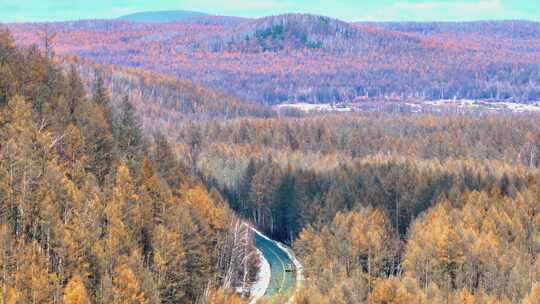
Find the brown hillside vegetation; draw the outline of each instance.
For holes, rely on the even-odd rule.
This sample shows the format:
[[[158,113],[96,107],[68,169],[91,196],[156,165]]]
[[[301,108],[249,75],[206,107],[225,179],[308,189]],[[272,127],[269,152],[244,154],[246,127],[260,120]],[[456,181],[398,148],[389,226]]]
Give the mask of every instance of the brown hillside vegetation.
[[[112,97],[112,102],[119,104],[124,96],[128,96],[131,102],[137,109],[140,114],[144,129],[152,128],[157,131],[164,125],[187,119],[205,120],[218,118],[227,119],[246,116],[263,118],[276,116],[271,108],[260,105],[195,84],[188,80],[180,79],[135,68],[124,68],[108,65],[96,65],[87,60],[69,57],[67,61],[78,66],[83,81],[88,88],[95,89],[96,79],[101,79],[104,87]]]
[[[91,21],[51,24],[60,37],[57,53],[90,56],[92,64],[76,58],[73,65],[59,64],[51,49],[16,48],[8,32],[0,33],[0,286],[4,303],[242,303],[236,291],[250,286],[256,276],[257,260],[247,258],[255,252],[239,219],[249,221],[272,237],[291,245],[304,266],[306,279],[294,300],[300,304],[537,303],[540,287],[540,114],[431,115],[427,114],[325,114],[302,117],[274,117],[268,109],[173,77],[190,75],[189,79],[249,96],[263,96],[266,103],[291,97],[319,100],[306,84],[304,98],[297,94],[300,81],[332,81],[320,100],[343,98],[332,86],[347,90],[348,80],[367,84],[349,97],[380,95],[442,97],[457,94],[463,97],[536,99],[537,24],[500,22],[453,24],[350,24],[314,16],[290,15],[263,19],[222,22],[197,21],[163,24],[133,24],[122,21]],[[17,35],[37,42],[32,31],[40,25],[13,25]],[[498,43],[480,43],[492,36],[501,38]],[[283,89],[286,83],[288,91],[276,99],[274,93]],[[147,72],[155,67],[168,76]],[[116,68],[111,63],[138,68]],[[347,66],[361,74],[348,74]],[[420,65],[415,58],[427,58]]]
[[[540,44],[540,24],[533,22],[503,21],[448,23],[348,23],[322,16],[291,14],[257,19],[246,19],[227,22],[227,18],[209,16],[171,23],[138,23],[98,20],[44,24],[9,24],[19,44],[41,44],[39,33],[46,26],[51,33],[56,33],[55,50],[62,55],[74,55],[91,59],[97,63],[139,68],[185,79],[238,96],[268,104],[287,102],[312,102],[317,103],[346,102],[368,98],[414,99],[423,100],[463,98],[468,99],[494,99],[527,103],[540,100],[539,74]]]
[[[238,233],[239,222],[216,191],[207,190],[195,176],[189,176],[165,138],[159,134],[153,139],[144,136],[130,101],[126,99],[113,111],[106,90],[98,83],[93,94],[87,94],[74,66],[66,72],[47,55],[35,48],[17,49],[8,32],[0,29],[0,270],[0,298],[2,303],[213,303],[214,293],[229,295],[231,287],[248,284],[254,279],[253,267],[244,267],[244,257],[235,252],[237,245],[248,249],[243,252],[250,253],[253,248],[251,244],[241,242]],[[232,296],[231,303],[238,303],[236,298]],[[244,276],[245,269],[251,272]]]
[[[199,148],[186,154],[187,159],[193,159],[208,183],[221,189],[233,209],[265,230],[269,235],[290,243],[306,268],[307,282],[297,299],[299,303],[519,303],[535,296],[533,287],[540,279],[537,239],[539,234],[537,216],[540,188],[538,115],[446,116],[379,115],[330,115],[297,119],[247,119],[187,125],[178,133],[177,142],[197,142]]]

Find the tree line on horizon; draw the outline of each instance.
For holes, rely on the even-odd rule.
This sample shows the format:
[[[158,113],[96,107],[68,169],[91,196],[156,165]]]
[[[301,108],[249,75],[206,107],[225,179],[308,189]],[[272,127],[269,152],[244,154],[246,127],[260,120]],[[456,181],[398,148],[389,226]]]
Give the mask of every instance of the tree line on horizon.
[[[201,22],[197,20],[160,24],[134,23],[122,21],[86,21],[49,24],[50,30],[58,33],[56,49],[59,54],[81,56],[97,63],[133,67],[190,80],[202,85],[267,105],[291,102],[334,103],[367,100],[388,100],[482,99],[528,103],[540,100],[539,46],[540,24],[532,22],[494,21],[477,23],[427,24],[346,23],[326,17],[292,14],[238,22],[231,26],[217,22]],[[19,44],[39,43],[41,38],[36,34],[41,24],[14,24],[9,26]]]

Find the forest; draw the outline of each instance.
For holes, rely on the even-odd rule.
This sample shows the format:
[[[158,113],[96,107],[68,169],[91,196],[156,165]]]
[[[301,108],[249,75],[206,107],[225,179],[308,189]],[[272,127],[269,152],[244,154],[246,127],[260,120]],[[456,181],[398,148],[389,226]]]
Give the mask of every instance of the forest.
[[[93,91],[86,91],[75,65],[66,68],[46,51],[35,48],[17,48],[8,31],[1,29],[0,35],[0,303],[239,303],[239,296],[231,292],[233,287],[250,285],[253,280],[259,263],[252,244],[244,235],[249,232],[215,189],[205,187],[200,179],[188,173],[165,136],[159,133],[150,135],[144,132],[134,107],[128,98],[113,104],[101,78],[96,79]]]
[[[300,102],[320,103],[359,102],[365,100],[401,100],[478,99],[529,103],[540,100],[540,23],[521,21],[500,21],[445,23],[349,23],[322,16],[289,14],[254,19],[208,16],[187,19],[179,22],[161,23],[142,23],[119,20],[89,20],[73,22],[40,23],[21,23],[8,25],[18,43],[26,45],[40,44],[43,28],[56,33],[55,49],[59,55],[74,55],[88,59],[98,64],[108,64],[141,69],[192,81],[197,84],[267,105]]]
[[[524,37],[513,40],[499,23],[437,24],[350,24],[307,16],[285,16],[259,20],[195,19],[184,23],[134,24],[123,21],[87,21],[53,24],[50,32],[33,33],[37,25],[19,24],[0,31],[0,281],[1,303],[190,303],[240,304],[248,301],[241,292],[255,282],[260,265],[245,222],[249,222],[273,238],[291,246],[304,267],[305,279],[294,296],[294,303],[303,304],[534,303],[540,302],[540,117],[539,113],[423,114],[373,113],[318,114],[295,117],[279,116],[272,109],[247,99],[261,93],[242,80],[274,88],[275,80],[295,86],[295,75],[318,75],[308,58],[324,58],[316,68],[348,77],[346,68],[324,66],[350,51],[361,52],[362,44],[339,45],[355,38],[381,42],[388,54],[409,54],[407,73],[433,71],[431,63],[441,67],[436,82],[431,74],[420,74],[430,81],[451,86],[452,69],[474,88],[464,89],[461,80],[453,83],[463,97],[536,98],[536,24],[516,23]],[[149,61],[140,50],[161,54],[153,60],[169,60],[167,53],[185,57],[174,64],[192,65],[189,78],[170,70],[153,71],[148,65],[170,69],[171,65]],[[236,71],[220,81],[232,91],[205,88],[209,75],[221,75],[221,59]],[[420,94],[409,84],[391,82],[404,90],[372,94],[372,89],[384,84],[372,83],[361,95],[384,98],[384,94]],[[266,81],[275,71],[256,62],[298,61],[294,64],[271,65],[291,77]],[[495,45],[474,42],[479,32],[502,37]],[[391,81],[392,69],[379,73],[369,69],[362,77]],[[432,61],[419,66],[414,61],[428,43]],[[241,73],[240,57],[262,77]],[[429,88],[425,81],[396,74],[397,78]],[[125,50],[103,47],[121,37]],[[377,53],[369,44],[365,59],[387,66],[373,58]],[[244,98],[230,94],[238,84],[245,90]],[[448,58],[468,65],[439,66]],[[486,57],[484,53],[503,45],[501,53]],[[441,98],[456,93],[437,86]],[[469,37],[466,43],[454,45],[455,37]],[[525,56],[517,51],[526,43],[531,42]],[[23,37],[36,45],[15,44]],[[190,32],[207,31],[203,40]],[[48,44],[51,32],[58,37],[55,44]],[[459,74],[468,67],[478,74]],[[174,37],[174,48],[162,41]],[[211,47],[203,56],[196,50]],[[313,40],[333,36],[329,42]],[[300,33],[309,22],[307,35]],[[198,72],[207,80],[198,82]],[[340,80],[329,74],[324,79]],[[347,58],[345,66],[357,59]],[[263,104],[275,102],[270,96]],[[205,37],[217,31],[218,37]],[[189,48],[195,51],[174,53]]]
[[[94,88],[96,78],[101,78],[113,101],[121,102],[122,98],[127,95],[139,114],[143,130],[151,129],[160,130],[156,125],[164,126],[173,122],[191,120],[230,119],[240,117],[248,117],[267,118],[276,116],[276,112],[272,108],[254,103],[247,100],[230,95],[198,85],[188,80],[180,79],[135,68],[124,68],[112,65],[97,65],[83,59],[75,57],[69,57],[67,62],[76,65],[86,88]]]
[[[197,167],[207,184],[219,189],[237,214],[255,223],[269,235],[291,245],[304,264],[307,280],[297,298],[297,303],[537,303],[540,274],[538,266],[538,208],[540,184],[540,132],[537,114],[476,116],[470,115],[451,115],[447,116],[382,114],[323,115],[301,118],[281,118],[265,119],[241,118],[228,121],[210,121],[198,124],[188,123],[174,133],[187,160]]]

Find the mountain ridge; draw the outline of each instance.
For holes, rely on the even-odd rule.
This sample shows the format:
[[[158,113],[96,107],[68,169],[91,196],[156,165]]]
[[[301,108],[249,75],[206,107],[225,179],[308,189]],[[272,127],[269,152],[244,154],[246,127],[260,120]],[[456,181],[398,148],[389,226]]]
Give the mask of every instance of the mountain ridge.
[[[231,51],[254,52],[280,51],[286,49],[310,49],[314,50],[323,49],[333,52],[344,52],[358,49],[357,41],[375,37],[363,28],[340,20],[322,16],[306,14],[285,14],[260,18],[241,24],[230,30],[215,36],[211,44],[212,51],[219,51],[226,50]]]
[[[507,101],[527,103],[540,100],[540,24],[532,22],[489,21],[483,22],[439,23],[350,23],[322,16],[297,14],[288,14],[254,19],[242,19],[209,16],[168,23],[133,23],[124,21],[102,22],[87,22],[49,25],[49,29],[59,33],[55,50],[58,54],[86,57],[98,63],[135,67],[190,80],[202,85],[237,96],[265,104],[294,103],[325,103],[358,102],[364,100],[412,100],[471,99]],[[18,42],[25,45],[39,44],[39,26],[31,24],[9,25]]]

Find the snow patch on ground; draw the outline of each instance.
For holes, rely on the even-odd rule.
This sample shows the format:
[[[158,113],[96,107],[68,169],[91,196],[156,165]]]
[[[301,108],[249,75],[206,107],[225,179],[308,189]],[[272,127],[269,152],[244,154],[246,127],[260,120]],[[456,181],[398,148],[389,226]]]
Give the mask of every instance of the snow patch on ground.
[[[261,264],[259,269],[258,278],[251,288],[251,299],[250,304],[254,304],[263,297],[267,290],[270,283],[271,277],[271,270],[270,265],[260,250],[256,249],[259,256]]]
[[[515,113],[540,112],[540,102],[534,102],[526,104],[524,103],[519,103],[500,101],[471,100],[466,99],[458,99],[454,100],[443,100],[425,101],[423,104],[436,107],[441,106],[452,106],[460,108],[469,109],[479,109],[495,111],[507,111]]]
[[[320,104],[302,103],[289,103],[285,104],[281,104],[277,106],[279,110],[286,109],[294,109],[308,113],[313,112],[350,112],[353,110],[349,107],[344,105],[336,105],[325,103]]]
[[[505,106],[509,109],[514,112],[536,112],[540,111],[540,102],[532,104],[519,104],[515,103],[503,102],[504,103],[500,103]]]

